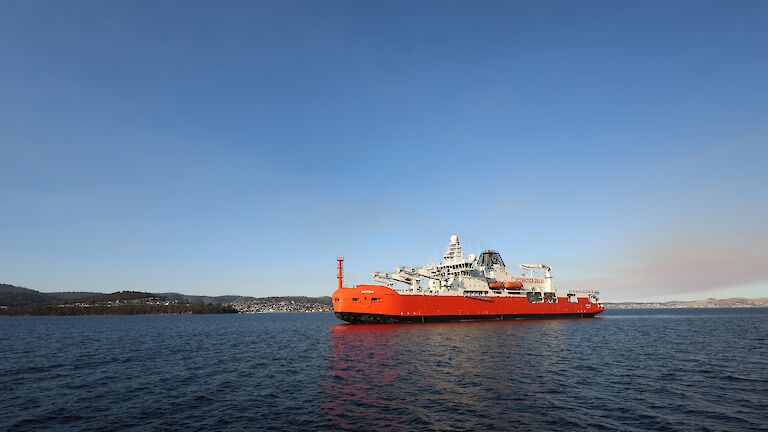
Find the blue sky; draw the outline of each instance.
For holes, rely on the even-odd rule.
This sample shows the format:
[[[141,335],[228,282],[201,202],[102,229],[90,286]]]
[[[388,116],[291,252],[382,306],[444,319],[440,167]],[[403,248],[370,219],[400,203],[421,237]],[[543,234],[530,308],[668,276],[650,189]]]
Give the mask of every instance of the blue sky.
[[[326,295],[335,287],[335,256],[345,254],[350,282],[366,282],[370,271],[423,263],[442,254],[450,234],[457,232],[468,250],[499,249],[508,263],[544,261],[553,267],[561,287],[599,288],[607,300],[685,299],[739,296],[768,296],[768,30],[767,2],[692,2],[556,1],[532,2],[132,1],[4,1],[0,10],[0,281],[46,291],[175,291],[193,294]]]

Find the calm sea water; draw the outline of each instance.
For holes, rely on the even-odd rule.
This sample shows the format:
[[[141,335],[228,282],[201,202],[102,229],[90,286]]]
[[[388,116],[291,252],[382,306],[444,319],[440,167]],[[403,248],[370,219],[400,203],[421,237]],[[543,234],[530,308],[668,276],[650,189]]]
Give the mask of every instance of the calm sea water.
[[[768,430],[768,309],[710,309],[702,310],[619,310],[606,312],[601,319],[428,324],[424,325],[344,325],[330,314],[80,317],[25,317],[0,319],[0,430],[139,430],[530,430]]]

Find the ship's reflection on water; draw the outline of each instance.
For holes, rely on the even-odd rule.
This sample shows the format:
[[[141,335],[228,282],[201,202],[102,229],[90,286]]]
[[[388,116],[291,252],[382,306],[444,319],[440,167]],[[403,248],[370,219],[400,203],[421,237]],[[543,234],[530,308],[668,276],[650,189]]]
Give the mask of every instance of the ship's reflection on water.
[[[381,389],[394,388],[401,375],[398,365],[396,344],[400,334],[405,330],[403,325],[349,325],[342,324],[331,327],[331,349],[328,360],[327,401],[324,407],[337,426],[344,429],[352,429],[359,428],[361,419],[366,419],[366,423],[370,429],[385,429],[399,422],[398,411],[401,401],[394,401],[383,393]]]
[[[562,364],[567,339],[563,335],[563,327],[573,324],[574,320],[417,324],[352,325],[341,324],[331,327],[331,348],[327,360],[327,373],[324,390],[326,399],[323,407],[336,427],[343,429],[385,430],[406,428],[447,429],[510,428],[513,422],[521,426],[533,420],[532,413],[524,409],[531,404],[526,398],[543,390],[556,391],[555,381],[548,379]]]

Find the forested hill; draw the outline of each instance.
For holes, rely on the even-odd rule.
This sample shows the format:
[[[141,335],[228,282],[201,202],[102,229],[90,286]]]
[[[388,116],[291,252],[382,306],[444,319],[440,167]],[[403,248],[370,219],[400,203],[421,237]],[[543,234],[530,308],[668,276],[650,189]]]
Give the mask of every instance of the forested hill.
[[[158,294],[130,291],[125,291],[106,294],[85,292],[77,293],[43,293],[33,290],[6,284],[1,284],[0,289],[0,315],[99,315],[205,313],[237,313],[235,309],[226,305],[210,303],[192,303],[174,300]]]
[[[34,290],[7,284],[0,284],[0,306],[13,307],[45,303],[57,300],[51,296]]]

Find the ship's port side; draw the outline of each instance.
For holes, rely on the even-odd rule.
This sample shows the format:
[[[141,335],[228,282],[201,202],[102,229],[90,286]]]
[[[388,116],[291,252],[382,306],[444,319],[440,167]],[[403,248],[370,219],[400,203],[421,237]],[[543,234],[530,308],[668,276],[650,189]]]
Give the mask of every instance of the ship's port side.
[[[334,312],[338,318],[351,323],[409,323],[455,321],[510,320],[536,318],[590,318],[603,311],[603,306],[594,299],[587,296],[566,296],[558,297],[553,293],[540,293],[533,295],[529,292],[522,293],[496,294],[478,291],[459,295],[402,293],[385,286],[373,285],[359,285],[354,287],[337,289],[333,294],[332,300]]]

